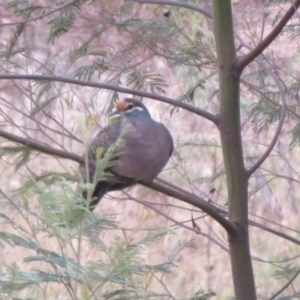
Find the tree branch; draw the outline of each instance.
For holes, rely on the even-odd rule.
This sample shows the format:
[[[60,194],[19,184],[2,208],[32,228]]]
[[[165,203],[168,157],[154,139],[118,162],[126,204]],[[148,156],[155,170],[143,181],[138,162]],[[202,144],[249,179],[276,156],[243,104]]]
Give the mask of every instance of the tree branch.
[[[79,0],[75,0],[61,6],[46,13],[42,15],[35,18],[29,19],[22,21],[11,23],[4,23],[0,24],[0,27],[9,26],[15,26],[28,23],[31,22],[33,22],[40,19],[44,18],[44,17],[52,14],[76,3],[77,2],[81,1]]]
[[[300,245],[300,240],[296,238],[294,238],[282,232],[276,230],[272,228],[261,224],[251,220],[249,220],[249,225],[259,228],[278,236],[295,244]]]
[[[221,215],[228,215],[227,211],[221,208],[215,206],[211,204],[197,196],[182,189],[176,190],[170,186],[168,182],[158,179],[160,181],[164,184],[160,184],[156,182],[146,183],[141,183],[141,184],[150,188],[157,191],[178,199],[190,204],[208,213],[207,209],[211,212],[211,216],[215,219],[214,215],[218,217]],[[21,137],[4,131],[0,129],[0,136],[1,136],[9,140],[29,147],[35,150],[49,155],[72,160],[81,164],[85,164],[84,158],[73,153],[58,149],[52,147],[46,144],[39,142],[35,140]],[[282,238],[290,241],[300,246],[300,240],[299,240],[288,235],[258,223],[254,221],[249,220],[249,225],[260,228],[264,230],[274,234]],[[231,228],[231,224],[227,219],[221,216],[221,223],[225,219],[227,226],[229,222]],[[233,231],[235,229],[232,227]]]
[[[300,245],[300,240],[284,233],[267,226],[264,225],[252,220],[248,220],[248,222],[250,226],[259,228],[278,236],[295,244]],[[159,178],[155,179],[157,181],[170,189],[174,190],[174,189],[184,194],[187,194],[191,196],[191,197],[195,197],[203,202],[204,202],[208,203],[203,199],[189,192],[170,183],[166,181]],[[217,206],[212,204],[217,211],[217,212],[226,216],[228,215],[228,211]],[[156,190],[157,189],[154,187],[152,188]],[[159,190],[157,190],[157,191],[161,191]]]
[[[83,163],[84,165],[84,158],[80,156],[73,153],[58,149],[52,147],[48,145],[29,138],[24,138],[5,131],[1,129],[0,130],[0,136],[1,136],[9,140],[26,146],[42,153],[48,154],[52,156],[56,156],[61,158],[70,159],[79,163]]]
[[[291,279],[277,292],[270,298],[267,300],[272,300],[276,299],[276,297],[280,295],[289,285],[293,282],[300,273],[300,268]]]
[[[166,97],[146,92],[135,90],[114,85],[110,84],[90,82],[58,76],[31,75],[27,75],[11,74],[7,75],[3,74],[0,74],[0,80],[7,79],[11,80],[15,79],[26,80],[45,81],[56,82],[61,82],[83,86],[87,86],[95,88],[101,88],[134,95],[152,99],[182,108],[195,114],[203,117],[209,120],[218,126],[219,122],[219,118],[215,115],[180,101]]]
[[[165,186],[154,182],[146,183],[139,183],[148,187],[165,194],[178,199],[195,206],[204,211],[211,216],[218,222],[228,231],[232,233],[236,231],[235,225],[230,222],[224,217],[220,214],[216,208],[204,200],[202,199],[187,193],[185,194],[179,191],[176,191]],[[1,136],[9,140],[29,147],[37,151],[51,155],[73,160],[81,164],[85,164],[84,158],[73,153],[54,148],[48,145],[39,142],[35,140],[21,137],[4,131],[0,129],[0,136]]]
[[[177,190],[172,189],[164,185],[152,181],[148,183],[140,182],[140,184],[160,192],[194,206],[204,211],[214,219],[229,233],[233,234],[238,231],[236,225],[232,223],[222,216],[218,210],[212,205],[206,201],[200,198],[189,193],[183,193]]]
[[[284,123],[286,112],[286,107],[285,94],[280,82],[274,73],[268,70],[265,71],[272,77],[273,81],[274,80],[278,87],[281,100],[282,104],[282,108],[279,123],[273,138],[270,144],[265,152],[253,166],[248,170],[247,169],[247,174],[248,178],[258,169],[269,156],[273,149],[278,139],[282,129]]]
[[[264,51],[273,41],[280,33],[284,27],[296,12],[300,5],[300,0],[296,0],[291,6],[280,21],[279,22],[269,34],[269,35],[262,40],[253,50],[243,57],[237,58],[233,64],[232,68],[235,74],[241,74],[244,68]]]
[[[166,5],[179,7],[184,8],[186,8],[190,10],[198,12],[211,19],[212,19],[212,13],[207,10],[191,4],[183,2],[176,1],[162,0],[128,0],[132,2],[136,2],[142,4],[149,4]]]
[[[158,209],[152,205],[147,203],[146,202],[136,198],[137,197],[134,197],[128,193],[124,191],[122,193],[126,195],[128,199],[140,204],[154,211],[158,214],[162,216],[166,219],[172,222],[180,227],[184,228],[193,232],[193,233],[200,234],[200,231],[197,229],[195,229],[186,225],[181,222],[179,222],[169,216],[161,211],[162,210]]]

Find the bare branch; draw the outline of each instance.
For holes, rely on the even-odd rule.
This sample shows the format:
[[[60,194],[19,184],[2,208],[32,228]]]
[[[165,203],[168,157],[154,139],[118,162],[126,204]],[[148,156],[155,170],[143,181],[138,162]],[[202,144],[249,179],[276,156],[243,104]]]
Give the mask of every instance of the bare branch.
[[[179,7],[184,8],[186,8],[190,10],[198,12],[211,19],[212,19],[212,13],[209,11],[205,9],[188,3],[176,1],[162,0],[130,0],[128,1],[135,2],[142,4],[151,4],[166,5]]]
[[[159,184],[156,182],[150,182],[148,183],[140,182],[140,184],[175,198],[190,204],[198,208],[199,208],[205,212],[218,222],[227,232],[233,234],[237,232],[236,226],[221,215],[217,208],[212,205],[206,201],[190,193],[183,193],[177,190],[171,189],[164,185]]]
[[[261,224],[251,220],[249,220],[249,225],[259,228],[278,236],[295,244],[300,245],[300,240],[296,238],[294,238],[282,232],[275,230],[272,228]]]
[[[273,138],[270,144],[265,152],[253,166],[248,170],[247,169],[247,174],[248,178],[256,171],[269,156],[273,149],[278,139],[282,129],[284,122],[286,114],[286,109],[285,92],[282,87],[281,84],[275,74],[269,70],[266,69],[266,71],[272,78],[276,83],[278,87],[281,100],[282,104],[282,108],[279,123]]]
[[[81,1],[79,0],[74,0],[61,6],[46,13],[42,15],[35,18],[29,19],[23,21],[11,23],[2,23],[1,22],[0,27],[9,26],[15,26],[28,23],[31,22],[33,22],[43,18],[56,12],[60,11],[60,10],[72,5],[76,4],[74,3]]]
[[[148,187],[161,192],[172,197],[174,197],[185,202],[195,206],[201,209],[214,218],[218,222],[228,231],[232,233],[236,231],[235,225],[230,222],[224,217],[220,214],[216,208],[204,200],[189,193],[185,194],[154,182],[146,183],[141,183],[141,184]],[[19,143],[41,152],[52,155],[73,160],[81,164],[84,164],[84,158],[73,153],[57,149],[45,144],[36,141],[32,139],[24,138],[18,136],[4,131],[0,129],[0,136],[12,141]]]
[[[227,211],[221,208],[215,206],[209,203],[203,199],[188,192],[182,189],[176,191],[174,188],[166,186],[165,181],[161,181],[165,184],[160,184],[156,182],[146,183],[140,183],[154,190],[158,191],[192,205],[202,210],[208,214],[212,217],[217,221],[227,230],[226,227],[230,230],[235,230],[234,225],[227,220],[223,215],[227,215],[229,213]],[[6,132],[0,129],[0,136],[1,136],[11,141],[25,145],[33,149],[41,152],[50,155],[72,160],[82,164],[84,163],[84,158],[73,153],[54,148],[50,146],[32,139],[19,137],[19,136]],[[274,234],[282,238],[290,241],[296,244],[300,245],[300,241],[299,240],[288,235],[261,224],[254,221],[249,220],[249,225],[260,228],[264,230]]]
[[[284,27],[296,12],[300,5],[300,0],[296,0],[291,6],[280,21],[279,22],[269,34],[269,35],[262,40],[261,43],[256,46],[253,50],[243,57],[237,58],[232,67],[233,71],[238,75],[240,75],[245,67],[250,63],[264,51],[274,40],[280,33]]]
[[[300,273],[300,268],[291,279],[277,292],[270,298],[268,299],[271,300],[276,299],[276,297],[280,295],[289,285],[293,282]]]
[[[87,86],[97,88],[101,88],[109,90],[118,91],[116,92],[126,93],[147,98],[156,100],[176,106],[184,109],[193,113],[201,116],[209,120],[216,125],[220,124],[219,123],[219,118],[215,115],[193,106],[177,100],[162,96],[146,92],[135,90],[114,85],[110,84],[90,82],[58,76],[31,75],[8,74],[10,75],[0,74],[0,80],[7,79],[33,80],[38,81],[42,81],[61,82],[83,86]]]
[[[179,222],[169,216],[161,211],[161,210],[156,208],[152,205],[142,200],[138,199],[135,197],[124,191],[123,192],[127,197],[128,199],[138,203],[149,208],[150,209],[154,211],[160,215],[176,224],[177,226],[182,227],[193,232],[197,234],[197,235],[200,234],[200,231],[198,230],[183,224],[182,222]]]
[[[80,156],[73,153],[58,149],[52,147],[48,145],[29,138],[24,138],[5,131],[1,129],[0,130],[0,136],[1,136],[9,140],[29,147],[37,151],[48,154],[54,156],[56,156],[67,159],[70,159],[79,163],[84,164],[84,158]]]

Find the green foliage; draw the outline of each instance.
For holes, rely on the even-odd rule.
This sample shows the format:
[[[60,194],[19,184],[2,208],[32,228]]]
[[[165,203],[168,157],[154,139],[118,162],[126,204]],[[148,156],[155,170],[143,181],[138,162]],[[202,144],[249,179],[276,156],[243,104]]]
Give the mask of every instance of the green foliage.
[[[290,281],[292,277],[294,277],[299,270],[291,265],[289,264],[280,270],[275,271],[274,276],[277,280],[284,280],[284,282],[289,281]],[[275,299],[282,300],[290,300],[298,298],[300,295],[300,290],[299,288],[295,286],[295,285],[292,280],[290,283],[290,285],[293,289],[293,293],[287,296],[282,296]]]
[[[36,5],[27,0],[15,0],[13,1],[9,1],[7,5],[8,10],[9,9],[12,9],[16,15],[26,17],[24,18],[29,18],[32,12],[43,12],[45,7]]]
[[[253,128],[255,132],[259,132],[263,129],[264,129],[269,125],[279,120],[281,111],[281,107],[275,103],[263,98],[258,102],[251,105],[250,108],[252,118],[252,122]]]
[[[15,172],[29,160],[32,149],[26,146],[5,146],[0,148],[0,158],[4,156],[11,156],[18,155],[18,156],[15,162]]]
[[[18,39],[24,31],[26,26],[26,24],[21,24],[19,25],[18,25],[11,38],[8,45],[6,46],[8,46],[6,50],[6,59],[8,59],[12,56],[22,52],[26,49],[22,48],[20,48],[14,49],[14,48],[17,43]]]
[[[107,70],[107,66],[105,64],[104,60],[98,58],[90,65],[83,66],[79,68],[76,70],[74,75],[76,79],[77,78],[83,80],[91,80],[91,78],[96,72],[98,73],[98,77],[104,72]]]
[[[126,85],[128,86],[132,86],[133,89],[142,90],[147,90],[147,87],[149,87],[150,91],[155,94],[158,93],[165,93],[164,87],[168,87],[164,80],[159,74],[155,74],[151,72],[147,72],[140,70],[134,70],[128,74],[127,77]]]
[[[112,85],[160,94],[169,93],[178,100],[218,115],[217,62],[211,20],[192,10],[175,7],[142,5],[131,1],[64,1],[56,0],[43,2],[43,6],[34,5],[36,1],[16,0],[7,3],[8,17],[12,19],[10,26],[3,26],[3,49],[0,53],[1,64],[3,73],[63,76],[93,82],[101,81]],[[62,297],[73,299],[175,299],[163,285],[164,276],[173,274],[180,265],[180,255],[195,248],[194,240],[181,241],[158,263],[146,263],[143,257],[144,247],[160,247],[160,240],[175,231],[168,228],[153,228],[137,241],[128,237],[128,232],[117,223],[115,215],[95,215],[87,209],[91,194],[86,201],[82,196],[82,190],[93,191],[96,181],[110,176],[105,170],[115,163],[115,158],[122,148],[121,138],[103,156],[102,149],[98,149],[94,181],[84,180],[77,189],[70,183],[79,181],[78,176],[67,173],[56,173],[51,168],[47,171],[34,166],[32,150],[27,147],[9,146],[1,147],[0,158],[9,158],[15,165],[15,171],[36,172],[29,178],[23,176],[24,184],[10,195],[2,193],[3,205],[7,205],[20,216],[18,223],[9,215],[0,214],[1,221],[0,244],[15,253],[25,253],[23,261],[7,266],[1,275],[0,296],[16,299],[24,296],[18,291],[23,291],[35,299],[50,298],[51,290],[63,286]],[[71,84],[38,81],[25,83],[15,80],[3,85],[0,108],[1,124],[8,130],[15,130],[26,137],[35,138],[61,149],[80,153],[82,146],[78,145],[76,115],[68,115],[69,110],[99,115],[105,112],[110,113],[121,93],[75,86]],[[259,132],[278,122],[281,112],[278,88],[267,71],[272,71],[286,92],[288,117],[292,115],[297,118],[298,103],[289,106],[289,99],[298,100],[299,73],[295,67],[294,78],[289,78],[283,65],[275,71],[276,62],[271,52],[265,51],[243,74],[242,81],[246,88],[242,95],[259,101],[249,107],[249,100],[241,105],[241,114],[245,120],[251,120],[255,132]],[[179,141],[184,132],[179,132],[173,164],[176,173],[185,177],[194,194],[203,192],[201,183],[212,184],[220,197],[227,198],[227,192],[219,182],[223,182],[224,172],[219,152],[214,157],[206,155],[210,150],[222,147],[212,137],[211,128],[177,118],[175,113],[182,110],[175,106],[171,111],[172,123],[182,122],[184,128],[187,122],[192,125],[184,143]],[[236,27],[236,48],[240,57],[249,52],[285,12],[276,1],[267,0],[261,3],[265,13],[260,17],[267,31],[257,34],[260,30],[251,30],[246,13],[243,28]],[[180,157],[182,146],[193,147],[192,168],[183,174],[179,168],[185,168],[186,161]],[[215,294],[202,289],[179,299],[208,299]],[[300,144],[300,122],[292,130],[290,149]],[[95,251],[95,257],[86,262],[81,252],[83,244]],[[299,34],[299,24],[291,22],[285,31],[295,39]],[[113,242],[108,242],[103,238],[104,233],[114,236]],[[213,170],[213,176],[202,178],[200,172],[206,174]],[[278,278],[286,280],[292,276],[292,272]],[[207,222],[210,234],[215,234],[214,228]],[[87,167],[84,173],[87,180],[91,170]],[[69,166],[60,160],[61,167],[67,170]],[[234,9],[241,9],[244,3],[238,3]],[[54,251],[51,247],[52,243],[59,246]],[[202,5],[192,0],[188,4]],[[191,177],[197,172],[196,181]],[[278,1],[285,4],[289,1]]]
[[[278,297],[277,300],[291,300],[296,299],[300,297],[300,291],[297,292],[292,294],[288,296]]]
[[[196,292],[195,295],[190,298],[190,300],[205,300],[209,299],[214,296],[215,296],[217,295],[213,292],[207,292],[203,290],[200,290]]]
[[[250,111],[252,119],[251,121],[254,131],[258,133],[259,132],[264,129],[267,129],[270,125],[275,123],[275,122],[279,121],[281,113],[281,106],[267,99],[262,98],[259,102],[255,103],[250,106]],[[295,146],[300,146],[300,123],[297,123],[290,132],[292,136],[289,147],[291,151]],[[298,105],[287,105],[287,117],[298,117],[297,110],[298,112]]]
[[[196,249],[194,241],[181,241],[167,256],[166,261],[156,264],[146,263],[141,253],[144,245],[150,246],[157,243],[172,231],[165,229],[158,229],[151,231],[135,243],[124,231],[122,235],[115,234],[114,241],[108,246],[98,233],[109,232],[118,228],[118,224],[114,220],[114,216],[109,215],[96,217],[91,213],[86,215],[85,221],[76,227],[62,227],[61,224],[69,220],[70,215],[69,211],[78,209],[78,199],[82,196],[78,193],[73,191],[65,180],[59,177],[51,184],[45,185],[42,181],[31,185],[31,188],[22,188],[23,197],[38,198],[42,214],[33,213],[31,204],[25,206],[1,192],[1,205],[9,205],[12,209],[16,210],[25,221],[30,219],[28,225],[17,224],[5,215],[0,214],[1,223],[6,226],[7,231],[0,231],[0,239],[2,247],[9,247],[11,251],[29,250],[25,254],[22,264],[16,263],[6,266],[6,269],[0,275],[1,286],[0,291],[0,297],[11,297],[15,299],[25,291],[36,295],[34,299],[44,299],[48,289],[54,289],[58,285],[62,286],[61,295],[81,295],[81,299],[88,299],[92,296],[98,299],[166,299],[171,298],[167,290],[163,293],[152,290],[158,277],[163,278],[164,274],[173,272],[180,260],[179,255],[187,249]],[[81,263],[80,253],[83,241],[95,250],[94,258]],[[55,240],[62,246],[54,251],[47,248],[52,244],[43,243],[41,237],[47,235],[49,240]],[[179,299],[208,299],[213,296],[212,292],[207,293],[201,290],[193,296]],[[78,218],[72,213],[73,220]],[[12,228],[15,233],[8,233]]]
[[[54,43],[55,39],[60,37],[65,34],[71,29],[74,22],[76,18],[76,16],[73,12],[69,11],[65,12],[64,12],[50,22],[51,25],[49,34],[48,41]]]
[[[295,127],[291,130],[292,138],[292,139],[289,146],[291,150],[296,146],[299,146],[300,144],[300,123],[297,123]]]
[[[100,50],[90,50],[89,47],[90,46],[89,42],[85,42],[87,43],[84,43],[70,52],[70,53],[69,57],[71,65],[73,63],[80,58],[81,58],[87,55],[95,56],[95,57],[99,56],[104,57],[107,55],[106,51]]]

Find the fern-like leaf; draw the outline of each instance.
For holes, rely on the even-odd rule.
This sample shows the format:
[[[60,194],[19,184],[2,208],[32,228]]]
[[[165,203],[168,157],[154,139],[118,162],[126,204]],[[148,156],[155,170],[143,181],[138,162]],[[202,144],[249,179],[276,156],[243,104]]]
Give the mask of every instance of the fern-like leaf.
[[[69,11],[68,11],[61,14],[56,18],[50,22],[51,26],[49,35],[48,40],[48,42],[54,42],[56,38],[60,37],[66,33],[71,29],[76,18],[76,16],[73,12]]]
[[[252,125],[255,132],[259,132],[263,129],[267,128],[269,124],[270,125],[279,120],[281,112],[281,106],[277,105],[274,103],[266,99],[261,99],[260,101],[250,106],[250,110],[252,117]]]

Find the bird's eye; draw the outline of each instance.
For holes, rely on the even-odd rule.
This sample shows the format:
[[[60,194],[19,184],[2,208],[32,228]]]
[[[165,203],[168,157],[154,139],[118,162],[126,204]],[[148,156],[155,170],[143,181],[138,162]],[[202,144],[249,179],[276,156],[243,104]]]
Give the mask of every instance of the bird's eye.
[[[133,104],[128,104],[127,109],[127,110],[131,110],[134,106]]]

